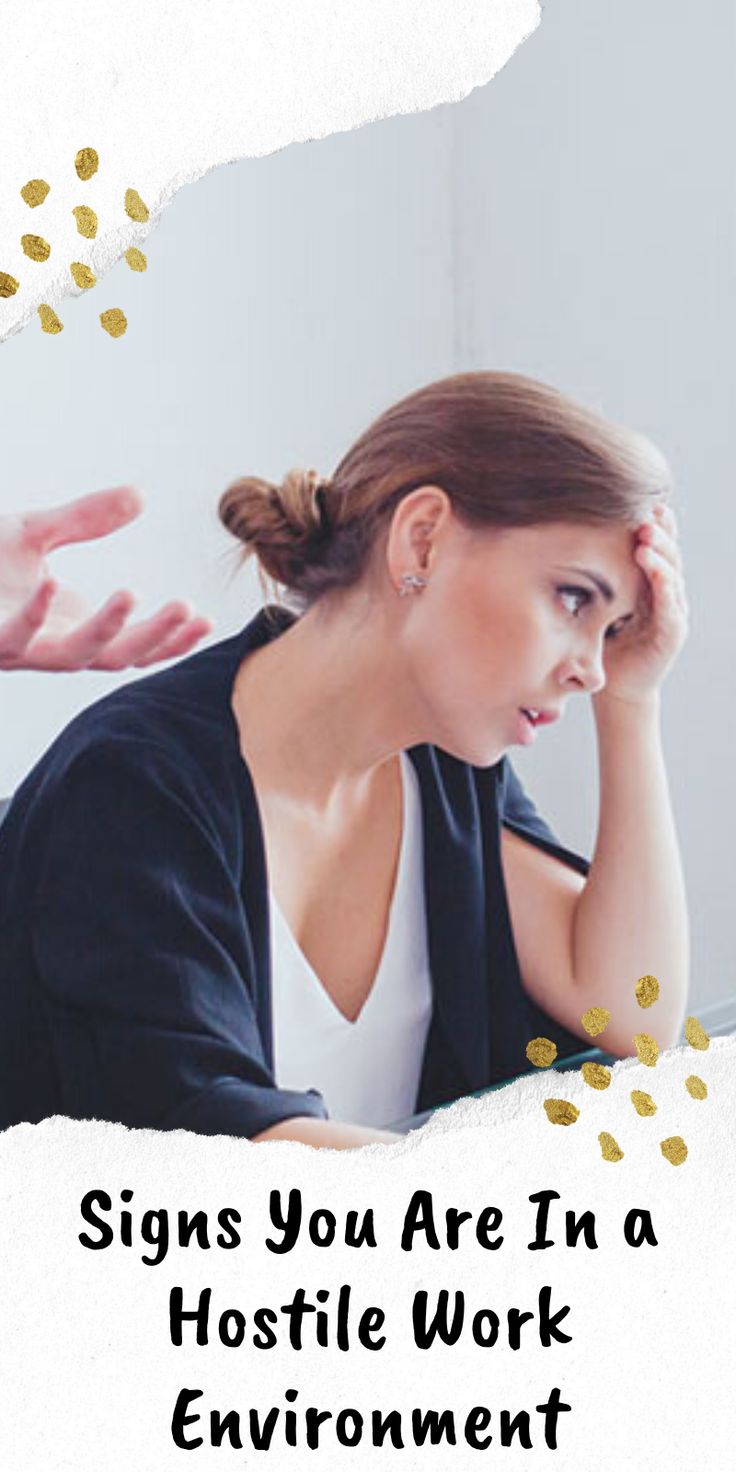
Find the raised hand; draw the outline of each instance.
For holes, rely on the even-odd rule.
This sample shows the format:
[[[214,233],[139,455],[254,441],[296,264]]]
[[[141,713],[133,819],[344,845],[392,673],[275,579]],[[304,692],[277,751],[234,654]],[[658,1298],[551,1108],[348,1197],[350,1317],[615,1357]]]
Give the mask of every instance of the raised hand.
[[[62,671],[93,670],[120,670],[130,666],[142,667],[188,653],[211,628],[209,621],[192,613],[188,603],[171,601],[151,617],[133,624],[128,623],[136,599],[125,589],[114,593],[98,611],[90,614],[73,590],[58,585],[50,575],[45,558],[59,546],[106,536],[134,519],[142,509],[141,497],[133,488],[124,487],[92,494],[61,506],[23,515],[0,516],[0,669]]]
[[[666,504],[655,507],[651,520],[638,526],[632,556],[647,579],[646,594],[636,619],[607,644],[605,653],[606,685],[601,698],[617,697],[635,702],[649,697],[658,689],[687,637],[688,611],[675,516]]]

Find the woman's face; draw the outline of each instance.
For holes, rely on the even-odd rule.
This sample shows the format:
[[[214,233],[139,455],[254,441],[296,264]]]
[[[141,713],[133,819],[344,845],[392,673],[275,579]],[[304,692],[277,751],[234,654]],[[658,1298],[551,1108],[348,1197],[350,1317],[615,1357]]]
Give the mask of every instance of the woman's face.
[[[628,526],[558,523],[503,530],[469,529],[451,514],[429,558],[427,588],[412,595],[402,639],[429,741],[479,767],[494,763],[509,747],[534,743],[544,725],[560,718],[570,695],[599,692],[605,684],[604,652],[606,645],[632,617],[645,594],[646,578],[633,559],[634,535]]]

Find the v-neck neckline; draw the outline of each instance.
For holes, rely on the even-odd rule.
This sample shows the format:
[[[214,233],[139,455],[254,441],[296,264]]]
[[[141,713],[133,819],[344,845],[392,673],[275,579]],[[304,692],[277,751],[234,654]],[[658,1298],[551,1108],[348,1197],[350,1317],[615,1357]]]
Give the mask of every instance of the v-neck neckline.
[[[380,986],[396,923],[396,919],[406,882],[410,825],[412,818],[409,784],[412,776],[405,753],[399,753],[402,803],[401,812],[401,830],[398,856],[381,952],[371,984],[359,1011],[355,1018],[348,1017],[337,1004],[314,967],[301,948],[272,891],[269,886],[268,899],[274,920],[287,940],[288,945],[297,958],[301,969],[306,973],[333,1016],[347,1029],[352,1031],[365,1021],[367,1011],[375,1005],[375,996]]]

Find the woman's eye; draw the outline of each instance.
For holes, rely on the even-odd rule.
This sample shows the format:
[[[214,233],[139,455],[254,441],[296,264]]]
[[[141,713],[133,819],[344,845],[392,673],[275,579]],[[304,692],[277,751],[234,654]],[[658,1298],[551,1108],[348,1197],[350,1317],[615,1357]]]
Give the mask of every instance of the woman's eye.
[[[624,619],[608,627],[605,632],[604,638],[609,641],[613,640],[619,637],[626,627],[628,619]]]
[[[592,602],[593,595],[587,588],[568,585],[557,588],[558,594],[566,611],[575,617],[587,606]]]

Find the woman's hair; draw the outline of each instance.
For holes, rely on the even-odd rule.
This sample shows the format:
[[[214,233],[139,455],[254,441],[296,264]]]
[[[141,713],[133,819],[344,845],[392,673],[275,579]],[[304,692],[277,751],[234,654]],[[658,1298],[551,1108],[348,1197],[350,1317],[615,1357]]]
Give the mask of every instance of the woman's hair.
[[[403,496],[423,485],[435,485],[445,490],[459,519],[469,527],[518,527],[551,522],[636,523],[669,488],[669,468],[659,451],[644,437],[611,423],[548,386],[519,375],[485,371],[453,375],[410,394],[381,415],[350,448],[328,481],[311,470],[290,470],[280,486],[249,476],[236,481],[222,496],[218,511],[224,524],[258,560],[263,573],[308,605],[329,590],[349,587],[363,575],[378,534]]]

